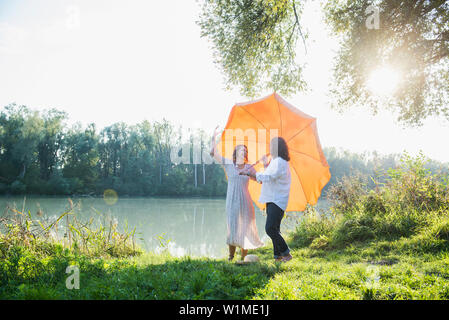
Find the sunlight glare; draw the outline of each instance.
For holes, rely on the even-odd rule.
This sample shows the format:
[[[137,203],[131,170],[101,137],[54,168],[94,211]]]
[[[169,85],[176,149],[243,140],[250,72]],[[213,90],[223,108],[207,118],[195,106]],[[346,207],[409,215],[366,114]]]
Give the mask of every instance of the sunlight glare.
[[[375,70],[372,72],[367,82],[367,86],[370,91],[374,94],[380,96],[391,96],[395,91],[399,83],[399,73],[392,68],[388,67],[384,67]]]

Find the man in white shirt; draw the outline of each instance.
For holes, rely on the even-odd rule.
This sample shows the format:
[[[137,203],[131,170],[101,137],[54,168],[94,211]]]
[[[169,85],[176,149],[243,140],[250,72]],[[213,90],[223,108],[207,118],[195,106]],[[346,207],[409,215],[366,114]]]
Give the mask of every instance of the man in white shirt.
[[[257,172],[255,175],[247,171],[242,173],[254,178],[262,184],[261,194],[258,202],[266,203],[267,219],[265,229],[267,234],[272,240],[275,260],[285,262],[292,259],[289,248],[282,236],[280,232],[280,225],[288,204],[291,180],[290,168],[288,162],[290,159],[287,145],[285,141],[282,137],[274,137],[270,143],[270,152],[272,156],[271,162],[267,164],[267,159],[264,155],[263,160],[265,169],[264,172]]]

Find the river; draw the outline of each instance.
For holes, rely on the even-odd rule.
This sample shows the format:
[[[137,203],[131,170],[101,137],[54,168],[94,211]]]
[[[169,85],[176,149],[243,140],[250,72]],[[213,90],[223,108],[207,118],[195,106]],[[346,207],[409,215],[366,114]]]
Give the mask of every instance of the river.
[[[164,247],[172,254],[176,256],[190,255],[195,256],[205,256],[218,259],[227,255],[225,199],[193,198],[159,198],[137,197],[116,197],[115,199],[99,197],[75,197],[71,199],[75,205],[75,216],[84,221],[93,217],[97,223],[108,224],[109,219],[116,219],[121,230],[127,225],[129,230],[136,228],[136,238],[141,247],[147,250],[161,251]],[[0,209],[2,214],[7,205],[31,213],[33,218],[54,220],[69,208],[68,197],[33,196],[27,195],[24,203],[24,196],[7,196],[0,197]],[[272,245],[264,229],[266,215],[256,207],[256,223],[261,240]],[[294,228],[302,213],[288,213],[284,219],[282,225],[281,232],[285,232]],[[327,204],[326,200],[320,200],[317,205],[318,208],[326,208]],[[42,215],[37,215],[39,210]]]

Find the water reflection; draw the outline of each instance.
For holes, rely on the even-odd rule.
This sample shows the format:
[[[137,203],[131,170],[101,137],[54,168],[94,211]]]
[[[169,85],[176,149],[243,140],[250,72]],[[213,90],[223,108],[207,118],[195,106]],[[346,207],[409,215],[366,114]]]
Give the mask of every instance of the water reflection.
[[[145,249],[159,252],[166,249],[175,256],[189,255],[196,256],[205,256],[216,258],[227,256],[225,199],[175,198],[119,198],[113,205],[109,205],[102,197],[92,198],[72,198],[73,202],[77,205],[75,213],[78,219],[85,220],[92,218],[98,223],[109,225],[109,219],[117,219],[119,229],[123,230],[127,226],[129,231],[136,227],[138,243]],[[68,207],[67,197],[47,197],[27,196],[24,206],[26,213],[29,209],[35,219],[55,218],[64,212]],[[264,228],[266,217],[256,206],[256,223],[261,240],[270,243]],[[23,197],[2,197],[0,201],[0,208],[5,208],[7,204],[21,210],[23,205]],[[282,231],[293,228],[300,215],[289,215],[283,220]]]

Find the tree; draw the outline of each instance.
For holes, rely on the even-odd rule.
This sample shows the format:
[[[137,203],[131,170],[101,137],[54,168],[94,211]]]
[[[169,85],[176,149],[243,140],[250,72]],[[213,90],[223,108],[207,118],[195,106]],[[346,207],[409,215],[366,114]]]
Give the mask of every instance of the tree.
[[[227,88],[239,87],[243,95],[252,97],[259,94],[264,89],[274,90],[286,95],[305,89],[305,83],[302,79],[302,67],[296,62],[296,43],[301,31],[299,21],[303,2],[287,0],[207,0],[203,3],[201,16],[197,22],[201,28],[201,36],[207,38],[213,43],[214,61],[225,74]]]
[[[107,178],[112,175],[113,177],[120,176],[120,162],[121,152],[124,140],[126,137],[126,123],[113,123],[115,124],[105,127],[100,133],[100,155],[101,163],[103,171],[103,177]],[[123,160],[122,163],[123,166]]]
[[[73,186],[73,191],[81,193],[95,192],[95,183],[98,178],[99,174],[98,166],[99,156],[98,148],[99,138],[96,132],[96,127],[94,123],[89,124],[85,130],[82,130],[81,126],[78,122],[67,132],[64,141],[63,157],[64,161],[63,170],[63,176],[72,180]]]
[[[153,125],[153,134],[155,138],[155,142],[156,160],[158,164],[159,168],[159,184],[163,184],[163,175],[166,174],[163,169],[169,167],[170,161],[170,154],[172,143],[172,139],[174,130],[173,126],[170,122],[163,118],[162,122],[155,122]]]
[[[344,110],[352,105],[362,104],[368,106],[375,114],[381,104],[383,108],[389,107],[397,112],[399,122],[409,125],[421,125],[423,120],[432,115],[449,117],[449,0],[382,0],[378,1],[366,0],[332,0],[325,4],[326,20],[332,27],[334,33],[341,37],[341,44],[335,69],[335,86],[332,90],[336,99],[334,107]],[[383,66],[389,66],[395,68],[401,76],[399,86],[390,99],[382,99],[370,93],[366,84],[372,71]],[[373,13],[373,8],[379,12],[379,29],[370,27],[367,21]]]
[[[449,0],[331,0],[323,3],[327,23],[342,41],[334,69],[334,82],[331,92],[334,98],[333,108],[343,111],[354,105],[363,105],[375,113],[380,109],[389,109],[396,113],[400,123],[407,125],[421,125],[423,120],[430,116],[441,116],[449,119]],[[201,28],[201,36],[209,39],[213,46],[214,61],[224,74],[227,88],[239,87],[242,94],[251,97],[260,94],[263,89],[271,89],[287,95],[306,89],[306,85],[301,76],[302,65],[296,62],[296,44],[300,36],[307,37],[301,33],[300,22],[304,1],[286,0],[204,0],[198,24]],[[399,83],[392,97],[383,97],[372,93],[367,84],[374,71],[393,67],[401,77]],[[379,12],[379,28],[370,26],[369,21]]]
[[[38,153],[38,159],[40,167],[41,178],[44,180],[49,180],[55,168],[58,164],[60,159],[60,150],[62,149],[63,137],[63,128],[64,126],[63,121],[67,118],[67,114],[65,111],[61,111],[54,109],[50,109],[43,114],[43,125],[41,137],[37,147]]]
[[[29,167],[37,162],[37,155],[36,148],[41,138],[43,122],[38,112],[29,110],[26,106],[13,104],[9,104],[0,115],[0,182],[5,183],[10,183],[17,179],[23,179],[28,171]]]

